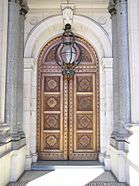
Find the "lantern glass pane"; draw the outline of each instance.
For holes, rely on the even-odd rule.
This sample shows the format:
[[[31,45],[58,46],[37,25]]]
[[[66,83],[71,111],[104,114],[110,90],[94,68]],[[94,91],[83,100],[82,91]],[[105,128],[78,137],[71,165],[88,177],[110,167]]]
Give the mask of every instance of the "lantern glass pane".
[[[71,64],[75,61],[76,55],[75,49],[71,46],[73,45],[64,45],[64,47],[63,47],[61,52],[62,58],[64,63],[69,64]]]

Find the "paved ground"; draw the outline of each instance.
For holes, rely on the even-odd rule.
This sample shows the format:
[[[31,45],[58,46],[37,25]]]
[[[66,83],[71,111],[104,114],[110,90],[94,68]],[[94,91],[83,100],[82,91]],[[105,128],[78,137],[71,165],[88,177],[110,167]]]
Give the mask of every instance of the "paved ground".
[[[126,184],[122,183],[118,183],[118,182],[111,172],[107,171],[104,171],[104,166],[97,161],[37,161],[39,162],[33,164],[32,166],[32,170],[30,171],[25,171],[24,173],[19,180],[15,183],[11,183],[7,186],[60,186],[126,186]]]
[[[114,176],[110,173],[112,172],[105,172],[103,173],[96,178],[90,182],[84,185],[81,186],[126,186],[126,184],[122,183],[118,183]],[[41,177],[42,178],[43,176],[48,174],[52,172],[48,171],[25,171],[24,173],[19,180],[15,183],[11,183],[7,186],[26,186],[27,184],[30,186],[31,185],[32,185],[33,184],[29,184],[27,183],[31,182],[31,181]],[[35,185],[34,183],[33,186],[41,186],[41,182],[40,184],[36,183]],[[76,184],[74,185],[72,184],[71,186],[76,186]],[[57,185],[56,183],[56,186],[60,186],[62,185]],[[44,184],[47,186],[47,183]],[[68,184],[67,185],[63,185],[66,186],[70,184]],[[68,183],[68,179],[67,182]]]

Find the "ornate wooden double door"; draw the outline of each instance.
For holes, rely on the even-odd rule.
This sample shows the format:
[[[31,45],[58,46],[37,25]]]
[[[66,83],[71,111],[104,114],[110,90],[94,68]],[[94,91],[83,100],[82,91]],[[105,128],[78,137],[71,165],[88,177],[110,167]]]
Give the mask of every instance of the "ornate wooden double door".
[[[75,75],[69,80],[65,79],[62,74],[60,67],[56,64],[54,59],[55,51],[55,47],[60,38],[57,38],[47,44],[43,49],[40,55],[38,69],[38,112],[37,139],[37,144],[39,159],[46,160],[96,160],[98,156],[99,148],[99,104],[98,100],[99,96],[98,87],[99,87],[98,74],[98,62],[96,54],[93,48],[86,42],[79,38],[76,39],[82,48],[83,54],[82,60],[79,66],[75,70]]]

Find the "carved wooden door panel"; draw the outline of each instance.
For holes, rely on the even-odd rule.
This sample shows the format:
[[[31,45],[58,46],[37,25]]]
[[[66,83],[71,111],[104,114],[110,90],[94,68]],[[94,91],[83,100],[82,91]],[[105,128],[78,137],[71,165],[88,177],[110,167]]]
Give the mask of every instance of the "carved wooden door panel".
[[[96,160],[98,156],[99,148],[99,119],[98,88],[98,63],[95,51],[92,48],[87,42],[85,47],[82,45],[83,56],[81,64],[75,69],[75,73],[72,79],[68,80],[63,77],[60,67],[56,64],[54,56],[55,54],[55,46],[59,39],[54,39],[56,40],[52,41],[45,46],[40,55],[38,69],[38,103],[37,110],[38,108],[37,117],[38,122],[37,131],[37,147],[38,151],[39,159],[46,160]],[[81,38],[77,38],[79,43],[84,41]]]
[[[70,81],[69,86],[69,97],[70,95],[69,102],[69,159],[72,160],[96,160],[97,158],[97,145],[96,140],[97,136],[96,113],[96,102],[97,104],[96,97],[96,74],[94,73],[76,73],[74,77],[74,81]]]
[[[65,141],[67,138],[65,140],[66,135],[64,135],[65,131],[64,132],[63,117],[63,105],[64,107],[63,100],[63,79],[62,75],[57,75],[47,73],[49,74],[42,74],[42,101],[42,108],[41,125],[42,123],[41,130],[41,149],[40,158],[45,159],[51,159],[53,160],[58,159],[62,160],[67,159],[67,147]]]

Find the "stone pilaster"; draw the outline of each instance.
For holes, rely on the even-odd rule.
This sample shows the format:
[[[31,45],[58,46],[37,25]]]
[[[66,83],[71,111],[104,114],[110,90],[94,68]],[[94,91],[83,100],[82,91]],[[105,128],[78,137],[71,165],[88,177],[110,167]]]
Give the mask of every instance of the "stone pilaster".
[[[124,141],[127,135],[126,125],[127,126],[130,122],[131,118],[130,109],[131,109],[130,102],[130,83],[129,62],[129,53],[128,44],[129,46],[128,39],[128,19],[127,4],[127,0],[112,0],[114,1],[110,1],[109,12],[111,13],[112,19],[113,50],[113,56],[114,60],[113,69],[113,97],[114,125],[114,129],[112,134],[112,138],[115,139],[116,142],[113,143],[113,140],[111,140],[113,146],[115,146],[118,148],[123,148],[123,145],[117,145],[120,141],[120,143]]]
[[[9,124],[13,141],[18,141],[22,138],[19,134],[20,131],[20,134],[22,130],[23,112],[23,61],[23,54],[24,38],[23,40],[24,34],[24,17],[25,13],[24,9],[26,6],[25,1],[9,0],[8,5],[9,9],[7,10],[9,11],[8,18],[8,37],[7,58],[7,72],[6,93],[6,122]]]

